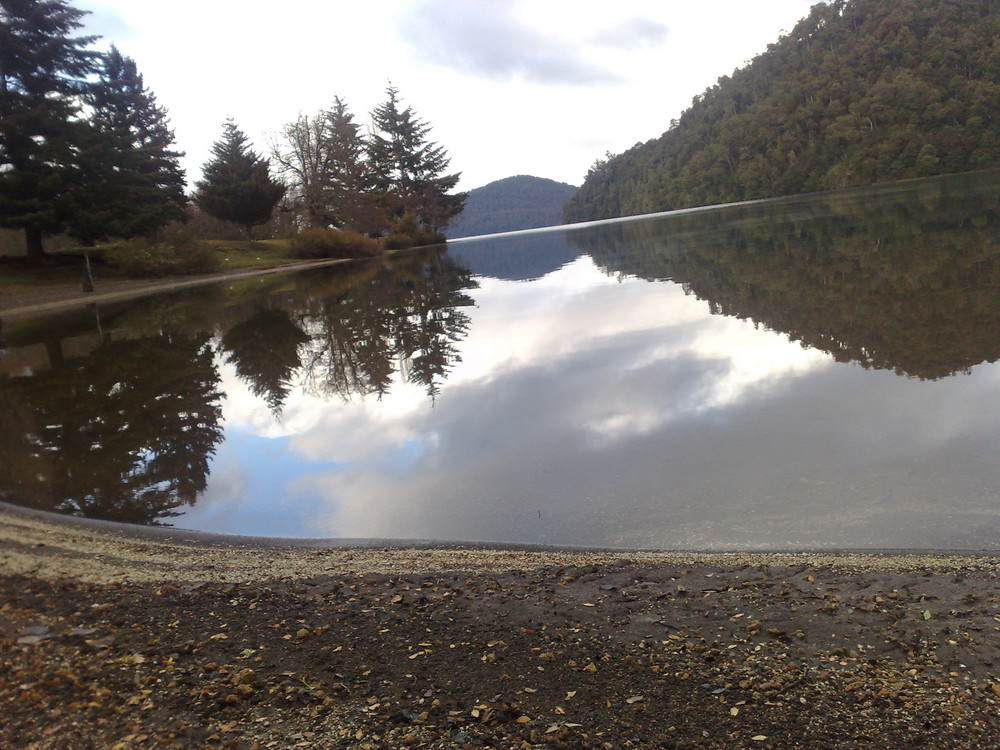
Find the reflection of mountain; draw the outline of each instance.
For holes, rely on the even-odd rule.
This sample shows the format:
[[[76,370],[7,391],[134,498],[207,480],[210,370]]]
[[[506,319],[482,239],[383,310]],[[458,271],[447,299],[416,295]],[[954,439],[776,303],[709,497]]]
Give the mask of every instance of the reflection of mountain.
[[[829,352],[837,359],[927,379],[939,378],[1000,357],[1000,248],[997,231],[1000,220],[1000,174],[992,172],[696,212],[647,221],[609,224],[570,234],[570,240],[589,253],[597,264],[611,271],[651,279],[671,279],[710,304],[712,312],[752,320],[810,346]]]
[[[449,256],[468,268],[473,274],[501,279],[522,281],[541,278],[578,258],[582,252],[568,243],[565,232],[560,230],[554,230],[528,234],[478,239],[451,243],[448,247]]]
[[[207,335],[191,338],[167,335],[101,343],[88,357],[53,361],[49,370],[30,378],[0,380],[0,420],[4,425],[0,463],[0,496],[13,502],[79,515],[137,523],[156,523],[177,513],[176,508],[193,502],[206,485],[209,460],[221,438],[218,375]]]
[[[62,314],[49,327],[33,320],[4,329],[10,347],[0,367],[0,500],[89,517],[148,524],[162,523],[197,498],[207,485],[210,460],[222,438],[218,361],[233,363],[237,376],[278,416],[292,388],[300,384],[313,394],[342,397],[387,393],[396,374],[434,396],[458,357],[457,346],[470,322],[462,308],[473,303],[462,291],[475,287],[469,273],[439,250],[405,253],[391,260],[360,263],[143,299],[102,309]]]

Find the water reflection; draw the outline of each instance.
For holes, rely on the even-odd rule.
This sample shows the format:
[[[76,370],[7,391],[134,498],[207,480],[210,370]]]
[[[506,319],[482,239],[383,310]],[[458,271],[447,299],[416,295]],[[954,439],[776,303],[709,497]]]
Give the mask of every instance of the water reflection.
[[[998,175],[989,174],[766,202],[557,231],[454,243],[450,251],[415,252],[395,259],[231,283],[45,319],[8,322],[0,391],[0,496],[19,502],[81,514],[241,533],[484,540],[657,547],[980,547],[1000,544],[1000,517],[994,488],[1000,483],[1000,417],[998,351]]]
[[[154,525],[176,516],[206,489],[211,459],[223,437],[219,362],[231,364],[240,378],[278,419],[290,391],[300,381],[309,392],[342,397],[387,394],[394,374],[435,396],[450,367],[459,360],[456,345],[467,329],[467,318],[459,307],[472,303],[462,291],[475,286],[468,273],[440,253],[412,253],[392,263],[367,263],[317,274],[233,285],[228,294],[217,288],[90,312],[66,315],[41,327],[32,321],[13,329],[0,384],[0,497],[11,502],[75,515]]]
[[[206,485],[210,458],[222,437],[219,380],[208,335],[189,337],[164,332],[160,335],[118,341],[102,338],[87,357],[66,358],[59,347],[50,347],[49,368],[35,376],[0,380],[0,420],[5,426],[0,454],[0,474],[4,479],[3,495],[14,502],[78,515],[151,525],[178,514],[180,506],[193,504]]]
[[[928,379],[940,378],[1000,358],[1000,338],[989,334],[1000,320],[1000,206],[995,172],[972,176],[916,182],[875,190],[865,189],[736,206],[713,211],[687,213],[655,221],[616,223],[572,232],[569,239],[609,271],[655,280],[672,280],[708,303],[712,313],[747,319],[833,355],[836,360]]]

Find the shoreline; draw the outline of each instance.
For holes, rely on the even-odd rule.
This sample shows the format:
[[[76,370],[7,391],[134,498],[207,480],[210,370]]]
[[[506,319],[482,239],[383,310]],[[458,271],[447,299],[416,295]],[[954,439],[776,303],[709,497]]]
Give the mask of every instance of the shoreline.
[[[47,284],[0,291],[0,314],[5,320],[9,320],[57,311],[81,305],[121,301],[156,293],[233,280],[328,266],[347,262],[351,259],[322,259],[318,260],[297,261],[265,268],[247,268],[192,276],[145,280],[139,279],[112,279],[98,282],[94,292],[83,292],[80,284]]]
[[[221,536],[57,518],[46,512],[0,505],[0,699],[9,711],[0,729],[2,747],[59,750],[70,747],[157,748],[485,748],[617,750],[627,748],[911,748],[917,745],[966,749],[1000,746],[1000,584],[995,555],[798,552],[724,553],[519,549],[472,545],[330,546],[330,540],[243,542]]]
[[[108,568],[108,557],[118,562],[113,580],[160,580],[160,576],[195,578],[199,575],[241,582],[262,575],[319,575],[326,569],[309,563],[318,554],[349,559],[355,573],[446,570],[460,568],[509,570],[533,565],[560,564],[604,565],[625,559],[639,564],[695,564],[727,567],[807,565],[849,571],[995,571],[1000,553],[993,550],[710,550],[698,551],[601,548],[506,543],[421,540],[256,537],[205,532],[162,526],[143,526],[62,515],[0,502],[0,571],[19,573],[30,570],[45,578],[76,577],[93,582],[106,579],[96,571]],[[269,559],[263,571],[258,563],[264,555],[277,557],[291,569],[283,570]],[[59,560],[52,560],[51,549],[61,550]]]

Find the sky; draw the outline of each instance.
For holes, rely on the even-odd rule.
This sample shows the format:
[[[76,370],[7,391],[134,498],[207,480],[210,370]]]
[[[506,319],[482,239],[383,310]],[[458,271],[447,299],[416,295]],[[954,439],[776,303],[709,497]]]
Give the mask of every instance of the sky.
[[[103,36],[99,46],[113,44],[136,61],[147,85],[170,116],[189,182],[196,180],[226,117],[233,117],[261,153],[268,153],[286,123],[329,107],[335,95],[346,101],[359,124],[368,125],[368,112],[383,101],[390,82],[416,114],[431,126],[430,138],[445,147],[451,159],[450,171],[463,174],[458,187],[466,190],[522,173],[579,185],[596,159],[661,135],[699,93],[753,58],[808,13],[813,0],[600,0],[383,0],[361,3],[338,0],[268,0],[74,0],[72,6],[91,11],[85,31]]]

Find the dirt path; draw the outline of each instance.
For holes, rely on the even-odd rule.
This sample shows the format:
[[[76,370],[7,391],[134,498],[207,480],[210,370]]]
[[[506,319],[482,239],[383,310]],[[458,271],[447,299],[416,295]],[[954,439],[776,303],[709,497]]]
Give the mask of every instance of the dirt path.
[[[346,262],[342,260],[292,262],[269,268],[250,268],[195,276],[148,280],[113,279],[99,281],[94,292],[84,293],[80,283],[58,283],[0,289],[0,314],[6,320],[51,311],[70,306],[113,301],[119,301],[152,293],[196,286],[230,280],[329,265]]]
[[[185,541],[186,534],[153,537],[55,523],[17,512],[0,512],[0,700],[7,710],[0,726],[0,746],[7,748],[399,748],[973,748],[1000,747],[998,635],[1000,591],[993,557],[796,554],[654,554],[229,546],[210,540]]]

